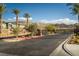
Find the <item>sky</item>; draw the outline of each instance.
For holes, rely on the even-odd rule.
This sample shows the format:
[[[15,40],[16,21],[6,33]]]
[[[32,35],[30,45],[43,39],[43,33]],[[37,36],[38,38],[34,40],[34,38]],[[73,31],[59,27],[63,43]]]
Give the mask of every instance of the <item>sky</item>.
[[[4,20],[9,21],[14,21],[15,20],[15,16],[12,12],[12,9],[16,8],[20,10],[19,18],[20,20],[24,20],[26,18],[22,17],[24,16],[24,13],[28,13],[32,16],[30,18],[33,22],[37,22],[50,23],[59,23],[72,24],[77,22],[77,17],[75,15],[71,14],[72,11],[68,8],[70,7],[63,3],[5,3],[6,7],[6,10],[4,14]]]

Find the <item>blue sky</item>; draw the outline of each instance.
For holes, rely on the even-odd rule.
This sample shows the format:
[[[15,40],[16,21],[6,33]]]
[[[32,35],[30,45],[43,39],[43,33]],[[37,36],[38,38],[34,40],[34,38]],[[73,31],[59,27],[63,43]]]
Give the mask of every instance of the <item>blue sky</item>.
[[[4,19],[7,20],[11,20],[9,21],[14,20],[12,19],[16,16],[12,13],[12,9],[16,8],[20,10],[20,12],[19,17],[23,18],[24,13],[29,13],[31,15],[32,21],[37,21],[41,22],[39,21],[44,22],[54,22],[52,21],[57,22],[55,21],[60,22],[58,21],[63,22],[61,21],[67,22],[75,22],[76,19],[77,21],[77,17],[76,16],[71,14],[71,11],[67,5],[62,3],[56,3],[58,4],[54,3],[42,3],[44,4],[40,3],[41,4],[37,3],[7,3],[6,6],[6,11],[4,15]],[[65,20],[66,21],[64,21],[64,20]]]

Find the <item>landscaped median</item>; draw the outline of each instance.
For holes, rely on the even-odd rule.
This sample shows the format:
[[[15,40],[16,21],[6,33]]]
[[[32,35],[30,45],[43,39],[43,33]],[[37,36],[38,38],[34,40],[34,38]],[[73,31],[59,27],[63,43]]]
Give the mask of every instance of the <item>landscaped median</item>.
[[[29,37],[25,36],[21,36],[20,38],[19,36],[17,40],[15,37],[9,37],[11,38],[4,37],[0,42],[18,42],[24,40],[28,40],[37,39],[42,37],[44,36],[34,36],[30,37],[32,36]]]

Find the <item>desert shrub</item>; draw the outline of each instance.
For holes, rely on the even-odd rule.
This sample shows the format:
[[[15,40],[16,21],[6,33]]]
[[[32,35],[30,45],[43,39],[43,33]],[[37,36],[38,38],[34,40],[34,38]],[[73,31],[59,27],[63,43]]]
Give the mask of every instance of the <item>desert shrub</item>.
[[[50,24],[45,27],[45,28],[47,32],[51,34],[55,32],[56,28],[54,25]]]
[[[28,28],[28,32],[29,31],[32,33],[30,34],[31,36],[36,35],[37,31],[37,24],[33,23],[35,24],[30,24]]]
[[[17,25],[16,27],[13,28],[13,33],[16,37],[17,39],[19,34],[20,29]]]
[[[79,25],[77,24],[76,24],[74,29],[74,33],[76,36],[79,35]]]

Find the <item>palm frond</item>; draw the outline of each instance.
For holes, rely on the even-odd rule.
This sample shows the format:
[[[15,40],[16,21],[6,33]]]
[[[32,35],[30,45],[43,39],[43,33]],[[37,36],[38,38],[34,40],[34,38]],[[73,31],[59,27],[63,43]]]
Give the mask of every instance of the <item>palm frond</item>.
[[[29,13],[25,13],[24,16],[26,18],[30,18],[30,14]]]
[[[16,16],[17,15],[20,13],[20,10],[15,8],[14,10],[13,8],[13,12]]]
[[[6,8],[4,4],[0,4],[0,14],[3,14]]]

